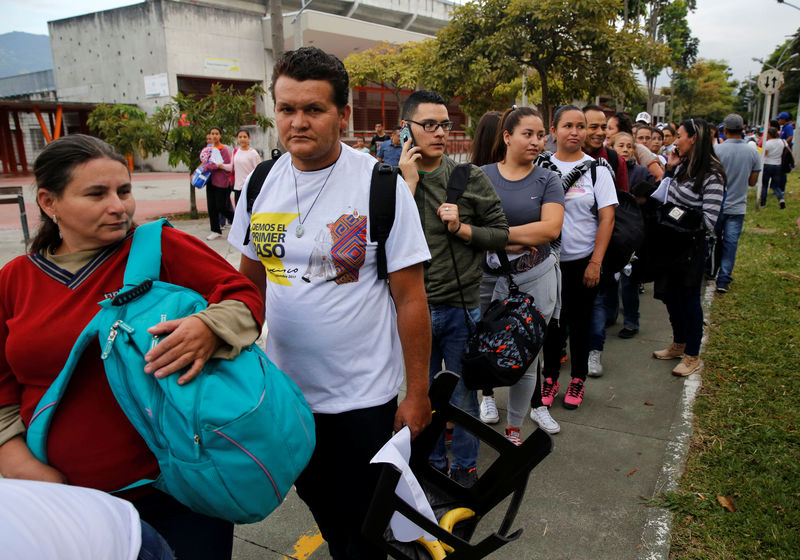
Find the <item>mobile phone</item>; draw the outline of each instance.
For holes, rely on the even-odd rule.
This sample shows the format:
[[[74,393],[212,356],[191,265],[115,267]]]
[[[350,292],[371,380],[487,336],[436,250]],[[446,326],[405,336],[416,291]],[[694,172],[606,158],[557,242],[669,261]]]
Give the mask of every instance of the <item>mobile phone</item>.
[[[411,133],[409,123],[405,123],[401,128],[399,133],[401,142],[401,145],[405,145],[406,141],[410,138],[412,139],[412,143],[409,147],[409,149],[414,147],[414,143],[412,134]]]

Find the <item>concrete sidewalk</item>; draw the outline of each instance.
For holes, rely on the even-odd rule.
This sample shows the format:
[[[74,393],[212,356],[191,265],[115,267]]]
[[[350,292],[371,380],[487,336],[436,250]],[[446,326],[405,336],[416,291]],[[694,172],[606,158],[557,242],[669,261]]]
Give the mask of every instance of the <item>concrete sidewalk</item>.
[[[504,559],[666,559],[668,554],[670,517],[667,511],[646,505],[647,500],[672,487],[681,471],[691,431],[691,404],[700,381],[697,375],[683,380],[669,374],[676,362],[655,361],[650,353],[671,343],[671,331],[664,306],[653,298],[651,285],[641,297],[641,332],[630,341],[616,337],[620,324],[608,329],[603,361],[605,376],[587,380],[584,404],[573,412],[560,406],[569,377],[569,360],[562,368],[562,388],[551,413],[561,425],[561,433],[554,436],[555,450],[531,474],[525,499],[513,527],[525,529],[520,539],[500,549],[491,558]],[[285,503],[264,522],[237,527],[234,559],[295,558],[325,559],[329,557],[307,509],[292,491]],[[186,174],[135,174],[136,220],[142,222],[170,212],[173,203],[188,211]],[[0,266],[25,251],[15,205],[0,207],[14,210],[11,217],[0,221]],[[206,220],[173,222],[175,226],[204,240],[210,229]],[[239,255],[223,238],[207,243],[233,264],[238,265]],[[499,516],[491,514],[478,526],[478,536],[499,528]],[[495,429],[503,431],[508,390],[499,388],[496,395],[502,418]],[[522,429],[523,438],[535,430],[535,424],[527,417]],[[479,470],[492,459],[481,455]],[[32,204],[28,216],[38,213]]]

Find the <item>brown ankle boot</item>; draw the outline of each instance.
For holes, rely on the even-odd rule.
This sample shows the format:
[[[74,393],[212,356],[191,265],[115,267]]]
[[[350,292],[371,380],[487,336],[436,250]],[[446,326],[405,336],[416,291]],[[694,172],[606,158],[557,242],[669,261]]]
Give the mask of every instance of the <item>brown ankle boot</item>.
[[[681,377],[688,376],[694,373],[700,373],[703,367],[703,363],[699,356],[692,356],[684,355],[680,363],[673,369],[672,374]]]
[[[670,346],[665,349],[652,352],[655,359],[668,360],[680,358],[683,356],[686,344],[680,344],[673,342]]]

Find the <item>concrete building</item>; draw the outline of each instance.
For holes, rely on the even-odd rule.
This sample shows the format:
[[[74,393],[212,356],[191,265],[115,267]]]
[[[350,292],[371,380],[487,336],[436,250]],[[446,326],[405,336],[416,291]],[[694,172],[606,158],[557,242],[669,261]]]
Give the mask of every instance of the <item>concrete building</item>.
[[[66,102],[117,103],[133,104],[148,112],[170,101],[177,92],[204,95],[214,82],[244,90],[256,83],[268,87],[273,63],[269,2],[250,0],[149,0],[129,6],[48,22],[58,100]],[[453,3],[441,0],[304,0],[283,0],[284,50],[312,44],[343,59],[349,54],[369,49],[383,42],[400,43],[425,39],[447,23]],[[388,127],[397,123],[399,117],[393,95],[373,88],[356,88],[352,97],[354,112],[347,135],[372,129],[375,121],[384,120]],[[274,131],[265,134],[253,133],[253,146],[266,153],[276,142]],[[272,117],[272,103],[267,94],[257,101],[257,110]],[[154,169],[167,169],[165,157],[147,163]]]

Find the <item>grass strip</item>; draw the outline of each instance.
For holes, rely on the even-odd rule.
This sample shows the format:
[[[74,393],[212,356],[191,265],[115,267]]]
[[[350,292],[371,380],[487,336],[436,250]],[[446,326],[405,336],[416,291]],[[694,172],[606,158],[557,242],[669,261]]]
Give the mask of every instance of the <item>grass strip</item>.
[[[800,557],[800,438],[798,434],[800,343],[800,195],[800,170],[789,174],[785,210],[780,210],[773,194],[760,212],[753,211],[754,193],[750,193],[744,229],[739,244],[733,282],[728,294],[717,294],[711,307],[702,386],[694,407],[695,425],[686,468],[677,491],[662,495],[657,502],[674,512],[670,559],[779,559]]]

